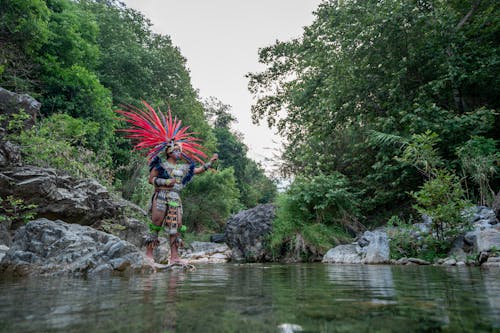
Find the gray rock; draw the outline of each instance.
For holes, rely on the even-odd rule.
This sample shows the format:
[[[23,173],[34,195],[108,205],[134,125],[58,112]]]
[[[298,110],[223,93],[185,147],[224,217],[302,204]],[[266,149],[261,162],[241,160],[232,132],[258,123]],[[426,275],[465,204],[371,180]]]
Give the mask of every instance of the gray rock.
[[[148,225],[142,221],[135,218],[124,215],[116,215],[113,219],[95,222],[92,226],[94,228],[114,235],[133,244],[134,245],[139,248],[143,247],[144,243],[144,236],[149,232]]]
[[[494,248],[500,249],[500,225],[496,225],[485,229],[479,227],[476,229],[465,234],[464,238],[468,243],[472,244],[473,252],[478,253],[484,251],[489,251]]]
[[[153,256],[155,262],[158,263],[163,264],[167,264],[169,260],[170,256],[170,248],[169,241],[167,238],[163,237],[159,237],[160,245],[154,249]],[[182,255],[184,251],[185,250],[181,248],[180,250],[179,248],[179,254]]]
[[[275,216],[275,207],[269,203],[264,205],[259,205],[251,209],[245,210],[240,212],[229,219],[226,225],[225,234],[226,242],[232,251],[232,260],[239,261],[259,262],[268,260],[270,256],[265,247],[265,239],[270,233],[272,229],[272,222]]]
[[[9,247],[5,245],[0,245],[0,262],[1,262],[6,253],[9,249]]]
[[[0,168],[4,168],[8,166],[21,166],[21,150],[19,146],[9,141],[4,141],[0,139]]]
[[[181,257],[188,260],[191,263],[203,262],[210,263],[218,263],[227,262],[231,260],[231,249],[225,244],[216,243],[208,242],[198,242],[196,241],[191,243],[188,250]]]
[[[457,264],[457,263],[456,259],[452,258],[447,258],[443,263],[443,265],[449,266],[453,266]]]
[[[500,268],[500,257],[489,257],[487,261],[480,266],[483,267],[487,267],[491,268],[495,267],[496,268]]]
[[[0,172],[0,196],[12,195],[17,198],[23,199],[26,204],[37,204],[36,212],[37,216],[52,219],[60,219],[70,223],[76,223],[84,225],[91,225],[97,221],[116,216],[119,211],[123,206],[118,202],[112,200],[106,188],[94,180],[88,179],[79,180],[51,169],[35,167],[17,167]]]
[[[6,219],[6,220],[0,222],[0,245],[4,245],[10,247],[12,243],[10,232],[11,223],[10,219]]]
[[[425,260],[417,258],[408,258],[408,262],[406,263],[412,263],[420,265],[430,265],[431,263]]]
[[[485,206],[475,206],[470,209],[464,212],[464,214],[472,223],[477,224],[488,224],[493,225],[498,223],[496,215],[493,209]]]
[[[369,243],[367,246],[363,247],[364,257],[364,263],[371,264],[376,264],[385,263],[389,262],[390,257],[389,242],[387,234],[385,231],[376,230],[372,232],[368,231],[364,232],[363,238],[368,239]]]
[[[388,263],[390,262],[389,241],[387,234],[384,230],[376,230],[374,231],[365,231],[358,241],[352,244],[346,245],[340,245],[328,251],[323,258],[322,262],[327,263],[348,263],[352,264],[356,263],[375,264]]]
[[[408,258],[404,257],[399,259],[395,262],[397,265],[406,265],[408,262]]]
[[[322,260],[323,263],[335,263],[356,264],[363,263],[363,259],[357,249],[359,245],[351,244],[344,245],[339,245],[334,248],[330,249],[324,256]]]
[[[210,242],[205,242],[195,241],[190,244],[189,248],[192,253],[201,252],[203,252],[210,255],[210,254],[221,253],[225,252],[230,248],[225,244],[216,243]]]
[[[0,114],[4,115],[6,116],[4,120],[0,122],[0,127],[7,128],[8,123],[11,119],[13,114],[18,114],[21,110],[25,112],[30,117],[23,121],[23,129],[27,129],[33,126],[35,122],[41,106],[41,103],[36,100],[30,96],[24,94],[22,95],[11,92],[5,89],[0,87]]]
[[[0,264],[0,272],[4,274],[22,275],[41,274],[60,274],[83,275],[129,271],[136,271],[147,269],[142,254],[135,246],[112,235],[94,229],[90,227],[45,219],[39,219],[30,222],[17,230],[13,243]]]

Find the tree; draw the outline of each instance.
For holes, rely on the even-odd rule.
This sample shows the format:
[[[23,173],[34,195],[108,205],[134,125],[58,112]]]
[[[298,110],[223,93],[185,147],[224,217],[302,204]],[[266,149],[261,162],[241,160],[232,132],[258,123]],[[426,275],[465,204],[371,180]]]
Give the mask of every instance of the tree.
[[[391,145],[380,146],[371,142],[369,133],[374,130],[388,134],[406,137],[429,130],[438,134],[443,139],[437,149],[448,167],[453,167],[457,158],[455,151],[470,135],[480,135],[496,139],[500,135],[494,129],[499,123],[499,115],[493,111],[500,105],[496,96],[499,87],[498,70],[498,17],[492,14],[500,9],[497,1],[470,2],[456,1],[331,1],[323,2],[315,13],[315,22],[305,29],[302,37],[263,48],[259,52],[260,61],[268,67],[262,72],[248,74],[250,90],[258,100],[252,108],[254,122],[264,118],[287,139],[283,156],[285,173],[299,175],[331,174],[336,171],[346,175],[356,189],[364,194],[363,208],[366,217],[391,208],[397,202],[402,204],[410,199],[406,193],[422,184],[424,178],[417,176],[412,169],[394,160],[399,148]]]
[[[237,186],[240,193],[240,200],[243,206],[247,208],[253,207],[260,203],[265,203],[272,202],[276,194],[276,184],[266,176],[261,166],[246,156],[248,149],[242,141],[242,135],[234,132],[230,128],[231,124],[237,119],[231,114],[231,107],[212,97],[204,102],[207,117],[214,127],[214,132],[217,142],[217,151],[220,156],[220,164],[221,168],[233,168]]]

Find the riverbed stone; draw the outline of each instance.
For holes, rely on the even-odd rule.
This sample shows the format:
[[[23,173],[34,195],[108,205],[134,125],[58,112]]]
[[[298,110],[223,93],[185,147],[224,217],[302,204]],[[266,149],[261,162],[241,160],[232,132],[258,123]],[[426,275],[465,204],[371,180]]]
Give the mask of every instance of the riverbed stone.
[[[430,265],[431,263],[425,260],[418,258],[408,258],[408,262],[406,263],[411,263],[419,265]]]
[[[59,274],[86,275],[100,273],[109,273],[147,269],[142,255],[138,248],[132,244],[107,233],[99,231],[87,226],[66,223],[60,220],[54,221],[42,218],[28,223],[16,231],[13,243],[0,263],[0,273],[17,275],[40,274]]]
[[[327,251],[322,260],[323,263],[333,263],[354,264],[359,264],[364,262],[357,248],[360,247],[356,244],[345,244],[343,245],[339,245]]]
[[[230,249],[227,244],[210,242],[203,242],[195,241],[191,243],[186,252],[181,255],[182,258],[187,260],[191,263],[222,263],[230,261],[232,253]]]
[[[353,244],[341,245],[329,250],[324,256],[322,262],[327,263],[341,263],[352,264],[356,263],[375,264],[390,263],[389,240],[386,231],[382,229],[378,230],[370,231],[365,231],[361,237]]]
[[[265,246],[265,240],[272,230],[272,222],[275,216],[275,207],[271,204],[263,204],[247,210],[242,211],[230,218],[227,222],[225,232],[225,237],[227,245],[231,248],[232,254],[232,260],[237,261],[260,262],[269,260],[271,257]]]

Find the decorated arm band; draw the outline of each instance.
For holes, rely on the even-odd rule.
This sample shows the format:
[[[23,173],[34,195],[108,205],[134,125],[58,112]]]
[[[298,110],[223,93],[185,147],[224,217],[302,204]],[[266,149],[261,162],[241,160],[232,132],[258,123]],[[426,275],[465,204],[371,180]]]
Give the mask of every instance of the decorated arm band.
[[[203,167],[205,171],[212,167],[212,166],[211,162],[207,162],[209,163],[205,163],[203,166]]]

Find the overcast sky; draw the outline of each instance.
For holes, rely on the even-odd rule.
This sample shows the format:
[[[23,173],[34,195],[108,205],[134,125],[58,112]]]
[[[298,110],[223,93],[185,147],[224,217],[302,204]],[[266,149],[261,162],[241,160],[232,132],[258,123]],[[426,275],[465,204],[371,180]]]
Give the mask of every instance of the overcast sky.
[[[139,0],[124,0],[127,6],[140,11],[153,22],[153,31],[170,36],[174,45],[180,48],[182,54],[187,60],[187,66],[190,71],[194,88],[199,90],[201,98],[213,96],[232,107],[232,112],[239,121],[232,127],[244,134],[245,142],[249,148],[249,157],[261,162],[267,157],[272,157],[272,149],[279,147],[280,138],[272,134],[274,130],[268,129],[265,121],[258,126],[252,124],[250,110],[253,100],[247,88],[248,81],[244,76],[249,72],[256,72],[264,68],[258,61],[258,49],[272,44],[277,40],[288,40],[302,35],[303,27],[311,24],[313,20],[313,12],[322,0]]]

